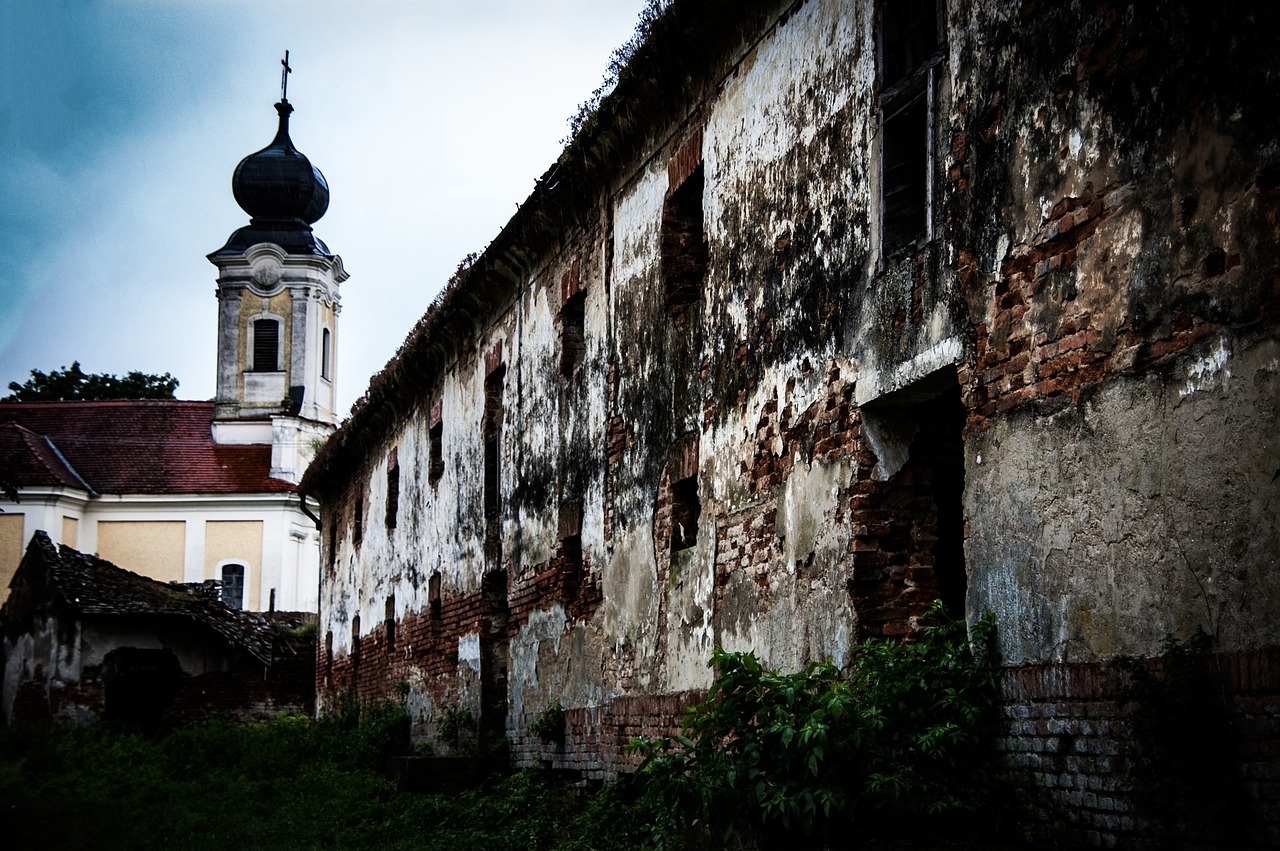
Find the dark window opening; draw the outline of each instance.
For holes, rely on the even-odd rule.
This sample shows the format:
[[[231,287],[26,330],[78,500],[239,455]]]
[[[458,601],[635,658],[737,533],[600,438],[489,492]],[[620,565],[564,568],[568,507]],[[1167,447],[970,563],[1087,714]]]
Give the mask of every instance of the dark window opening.
[[[438,422],[430,428],[429,435],[430,444],[429,475],[429,481],[432,486],[436,485],[442,477],[444,470],[443,449],[442,444],[443,430],[442,422]]]
[[[883,63],[882,88],[886,88],[917,70],[933,56],[940,44],[936,0],[887,0],[881,5]]]
[[[385,525],[388,530],[395,530],[397,523],[398,508],[400,488],[400,468],[393,452],[393,457],[389,462],[387,471]]]
[[[362,542],[363,530],[363,499],[358,497],[355,501],[353,523],[353,543],[358,546]]]
[[[253,321],[253,346],[251,371],[260,372],[270,372],[279,371],[279,340],[280,324],[276,319],[264,318]]]
[[[697,475],[679,480],[671,485],[671,552],[675,552],[696,545],[697,525],[701,510],[698,494]]]
[[[501,512],[501,473],[500,468],[501,454],[502,387],[505,368],[500,366],[487,378],[485,386],[485,404],[483,425],[484,477],[484,490],[483,499],[484,515],[488,526],[496,531],[496,522]]]
[[[441,572],[437,570],[431,573],[428,583],[428,598],[431,617],[434,624],[438,625],[441,618],[442,609],[441,592]]]
[[[942,32],[937,0],[885,0],[880,5],[880,57],[881,235],[882,258],[932,237],[930,211],[933,174],[932,115],[936,70],[941,61]]]
[[[579,292],[566,300],[561,311],[561,351],[559,371],[562,376],[568,377],[573,375],[584,360],[586,349],[585,326],[585,292]]]
[[[664,204],[661,229],[661,267],[667,311],[673,317],[682,315],[700,299],[708,273],[709,251],[703,221],[704,170],[700,163],[685,180],[670,193]]]
[[[964,452],[963,431],[966,415],[957,385],[938,397],[914,406],[913,412],[921,427],[910,449],[911,455],[928,468],[931,494],[935,505],[937,530],[932,552],[935,558],[935,573],[938,595],[949,615],[956,618],[964,617],[967,591],[967,574],[964,551],[964,527],[963,508],[964,486]]]
[[[396,646],[396,625],[395,614],[396,606],[394,593],[386,598],[385,607],[385,629],[387,646],[388,650],[394,650]]]
[[[330,630],[326,632],[325,641],[325,673],[326,677],[331,677],[333,665],[333,632]]]
[[[330,379],[331,365],[331,330],[325,327],[322,331],[321,362],[321,377],[327,380]]]
[[[355,668],[359,666],[361,651],[361,619],[359,615],[355,615],[352,620],[351,624],[352,636],[352,644],[351,653],[352,663]]]
[[[177,656],[170,649],[146,649],[130,647],[119,647],[105,654],[100,672],[105,694],[104,714],[106,718],[150,725],[157,724],[169,709],[181,688],[183,672]]]
[[[562,539],[562,568],[561,577],[564,596],[566,600],[571,601],[576,599],[581,588],[583,569],[584,565],[581,535],[576,534]]]
[[[245,566],[240,564],[227,564],[222,567],[221,576],[222,583],[221,596],[222,602],[232,608],[239,609],[243,607],[244,593]]]
[[[909,101],[895,105],[896,112],[886,112],[882,134],[883,238],[885,254],[890,253],[909,244],[926,235],[928,224],[927,218],[929,165],[929,132],[926,99],[923,92],[918,92]]]

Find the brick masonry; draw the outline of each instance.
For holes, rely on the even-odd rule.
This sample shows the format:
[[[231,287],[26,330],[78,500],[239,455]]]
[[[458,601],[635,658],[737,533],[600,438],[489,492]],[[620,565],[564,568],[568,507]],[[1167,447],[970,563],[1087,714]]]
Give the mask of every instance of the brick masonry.
[[[1022,788],[1038,790],[1040,811],[1049,819],[1061,819],[1092,845],[1107,847],[1165,847],[1176,839],[1182,847],[1265,848],[1280,844],[1280,652],[1270,651],[1213,655],[1199,691],[1181,688],[1168,695],[1180,709],[1184,700],[1191,706],[1181,717],[1174,711],[1160,729],[1169,735],[1170,752],[1150,769],[1141,764],[1152,746],[1136,726],[1143,707],[1134,698],[1133,681],[1124,665],[1118,662],[1019,666],[1006,669],[1002,679],[1003,720],[999,747],[1014,775],[1028,778]],[[1223,759],[1207,768],[1182,760],[1186,751],[1196,748],[1196,738],[1207,738],[1206,747]],[[1144,660],[1145,668],[1158,676],[1167,676],[1158,660]],[[1155,795],[1150,787],[1153,770],[1167,786]]]

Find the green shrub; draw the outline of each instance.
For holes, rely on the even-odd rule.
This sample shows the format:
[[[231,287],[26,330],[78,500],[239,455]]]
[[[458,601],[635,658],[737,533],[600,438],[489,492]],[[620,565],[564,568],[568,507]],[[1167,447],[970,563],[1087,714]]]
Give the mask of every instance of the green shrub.
[[[982,813],[992,807],[998,779],[991,745],[997,706],[996,669],[990,657],[995,620],[988,614],[968,634],[964,622],[947,619],[938,604],[928,613],[934,623],[914,642],[871,640],[857,648],[846,676],[829,662],[813,663],[791,675],[765,669],[753,654],[714,650],[711,663],[717,674],[706,700],[688,710],[682,735],[660,741],[640,742],[637,747],[647,754],[641,777],[664,793],[673,805],[685,808],[703,835],[722,836],[743,827],[741,817],[768,832],[801,830],[805,835],[851,826],[870,831],[891,823],[912,824],[949,815]]]

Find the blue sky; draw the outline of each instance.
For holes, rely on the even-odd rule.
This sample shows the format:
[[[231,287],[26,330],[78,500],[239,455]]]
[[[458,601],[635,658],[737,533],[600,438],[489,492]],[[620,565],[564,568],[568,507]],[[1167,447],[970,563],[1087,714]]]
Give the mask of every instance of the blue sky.
[[[275,131],[281,56],[290,49],[293,142],[324,172],[332,191],[329,211],[314,228],[352,273],[343,290],[338,359],[341,410],[345,410],[395,350],[462,257],[492,240],[560,150],[569,117],[599,84],[612,50],[628,38],[644,0],[468,0],[464,2],[361,0],[0,0],[0,257],[0,386],[79,360],[87,372],[171,372],[180,379],[179,398],[200,399],[213,396],[216,342],[215,269],[205,258],[248,219],[231,197],[230,178],[237,161],[269,143]]]

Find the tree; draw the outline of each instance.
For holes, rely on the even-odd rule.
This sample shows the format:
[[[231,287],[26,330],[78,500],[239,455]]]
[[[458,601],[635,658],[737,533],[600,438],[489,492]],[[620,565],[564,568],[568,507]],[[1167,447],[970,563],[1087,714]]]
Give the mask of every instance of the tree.
[[[70,368],[66,367],[46,373],[33,369],[30,378],[22,384],[10,382],[8,386],[11,394],[0,401],[15,402],[32,401],[174,399],[174,392],[180,382],[170,374],[155,375],[132,371],[122,378],[111,374],[95,374],[83,372],[78,361],[74,361]]]

